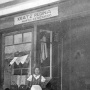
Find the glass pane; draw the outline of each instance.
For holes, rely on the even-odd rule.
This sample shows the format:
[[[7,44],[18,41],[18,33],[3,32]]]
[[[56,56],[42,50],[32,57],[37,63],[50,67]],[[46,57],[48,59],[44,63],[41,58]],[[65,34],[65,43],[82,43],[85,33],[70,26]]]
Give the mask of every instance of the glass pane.
[[[22,69],[22,75],[28,75],[28,69]]]
[[[32,44],[30,43],[26,44],[23,44],[23,50],[25,51],[29,51],[33,48],[31,48]]]
[[[21,75],[21,69],[17,69],[15,70],[14,71],[14,75]]]
[[[31,42],[32,40],[32,32],[26,32],[28,33],[24,33],[23,36],[23,42]]]
[[[52,40],[50,32],[45,31],[41,31],[40,34],[40,40],[43,42],[47,42],[48,43],[52,42]]]
[[[12,53],[8,53],[10,54],[6,53],[5,56],[5,60],[10,59],[8,60],[12,60],[14,56],[14,54]]]
[[[11,85],[13,85],[17,83],[17,75],[12,75],[11,78]]]
[[[27,43],[29,44],[25,44],[15,45],[15,52],[20,51],[18,52],[26,51],[30,51],[31,49],[31,43]]]
[[[42,68],[41,66],[41,71],[43,76],[46,77],[50,77],[50,67],[48,67]]]
[[[17,63],[14,63],[14,69],[23,68],[28,68],[29,67],[29,63],[26,63],[26,62],[23,64],[20,62],[18,66]]]
[[[18,34],[14,35],[14,44],[17,44],[22,43],[22,34]]]
[[[18,52],[24,51],[23,50],[23,44],[19,44],[21,45],[15,45],[15,52],[19,51]]]
[[[20,62],[18,66],[15,62],[14,64],[14,69],[18,69],[22,68],[22,64]]]
[[[6,36],[5,39],[5,45],[12,45],[13,43],[13,36],[12,35],[10,36]]]
[[[5,53],[11,54],[10,53],[18,52],[29,51],[31,50],[31,43],[27,43],[29,44],[22,44],[18,45],[10,46],[5,47]]]
[[[42,67],[49,66],[50,66],[50,44],[48,47],[47,43],[45,43],[41,42],[41,46],[40,49],[41,47],[40,59],[41,65]]]
[[[47,59],[43,60],[42,64],[41,62],[41,67],[45,67],[50,66],[50,58],[45,58]],[[41,59],[40,58],[40,60],[41,60]]]
[[[5,53],[13,53],[15,49],[14,50],[14,46],[8,46],[6,47],[5,48]]]

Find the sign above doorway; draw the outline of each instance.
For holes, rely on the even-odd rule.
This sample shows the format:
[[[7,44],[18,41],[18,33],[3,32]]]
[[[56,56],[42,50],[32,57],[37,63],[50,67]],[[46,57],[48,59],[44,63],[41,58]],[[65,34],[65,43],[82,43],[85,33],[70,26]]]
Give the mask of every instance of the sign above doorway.
[[[29,22],[40,20],[53,17],[56,16],[58,16],[58,7],[55,7],[48,9],[37,12],[32,13],[28,14],[27,14],[20,16],[14,18],[14,25],[16,25]]]

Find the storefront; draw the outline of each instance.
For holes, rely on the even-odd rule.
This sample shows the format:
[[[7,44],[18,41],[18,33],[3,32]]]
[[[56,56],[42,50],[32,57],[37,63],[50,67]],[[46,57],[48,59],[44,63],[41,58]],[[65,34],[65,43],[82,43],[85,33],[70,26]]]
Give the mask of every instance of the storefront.
[[[89,58],[89,51],[90,53],[89,47],[90,41],[89,37],[90,21],[90,10],[89,12],[90,3],[89,1],[80,3],[81,2],[77,2],[70,0],[72,1],[58,2],[48,5],[39,7],[35,9],[29,10],[22,12],[10,15],[5,17],[1,17],[0,28],[0,43],[0,51],[1,53],[0,58],[1,62],[0,69],[1,74],[0,79],[1,87],[3,87],[3,89],[8,88],[12,85],[18,85],[18,87],[21,85],[26,85],[28,84],[27,77],[34,72],[33,71],[33,70],[36,65],[39,65],[41,69],[41,72],[44,77],[50,81],[46,88],[51,88],[54,90],[78,90],[82,89],[84,90],[88,90],[88,86],[90,83],[90,71],[88,70],[90,66],[89,63],[90,63]]]

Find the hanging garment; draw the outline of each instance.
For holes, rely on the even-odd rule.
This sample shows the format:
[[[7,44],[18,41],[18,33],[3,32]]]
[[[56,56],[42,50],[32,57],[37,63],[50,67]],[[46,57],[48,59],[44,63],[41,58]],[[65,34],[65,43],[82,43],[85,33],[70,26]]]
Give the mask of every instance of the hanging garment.
[[[46,37],[44,35],[43,38],[41,40],[41,56],[40,54],[41,59],[41,63],[43,63],[44,60],[48,57],[48,53],[46,41]]]

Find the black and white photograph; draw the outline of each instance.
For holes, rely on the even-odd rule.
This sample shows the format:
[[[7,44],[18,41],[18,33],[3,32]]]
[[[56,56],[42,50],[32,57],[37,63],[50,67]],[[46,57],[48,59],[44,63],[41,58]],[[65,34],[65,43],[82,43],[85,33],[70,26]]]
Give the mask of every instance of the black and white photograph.
[[[90,0],[0,0],[0,90],[90,90]]]

